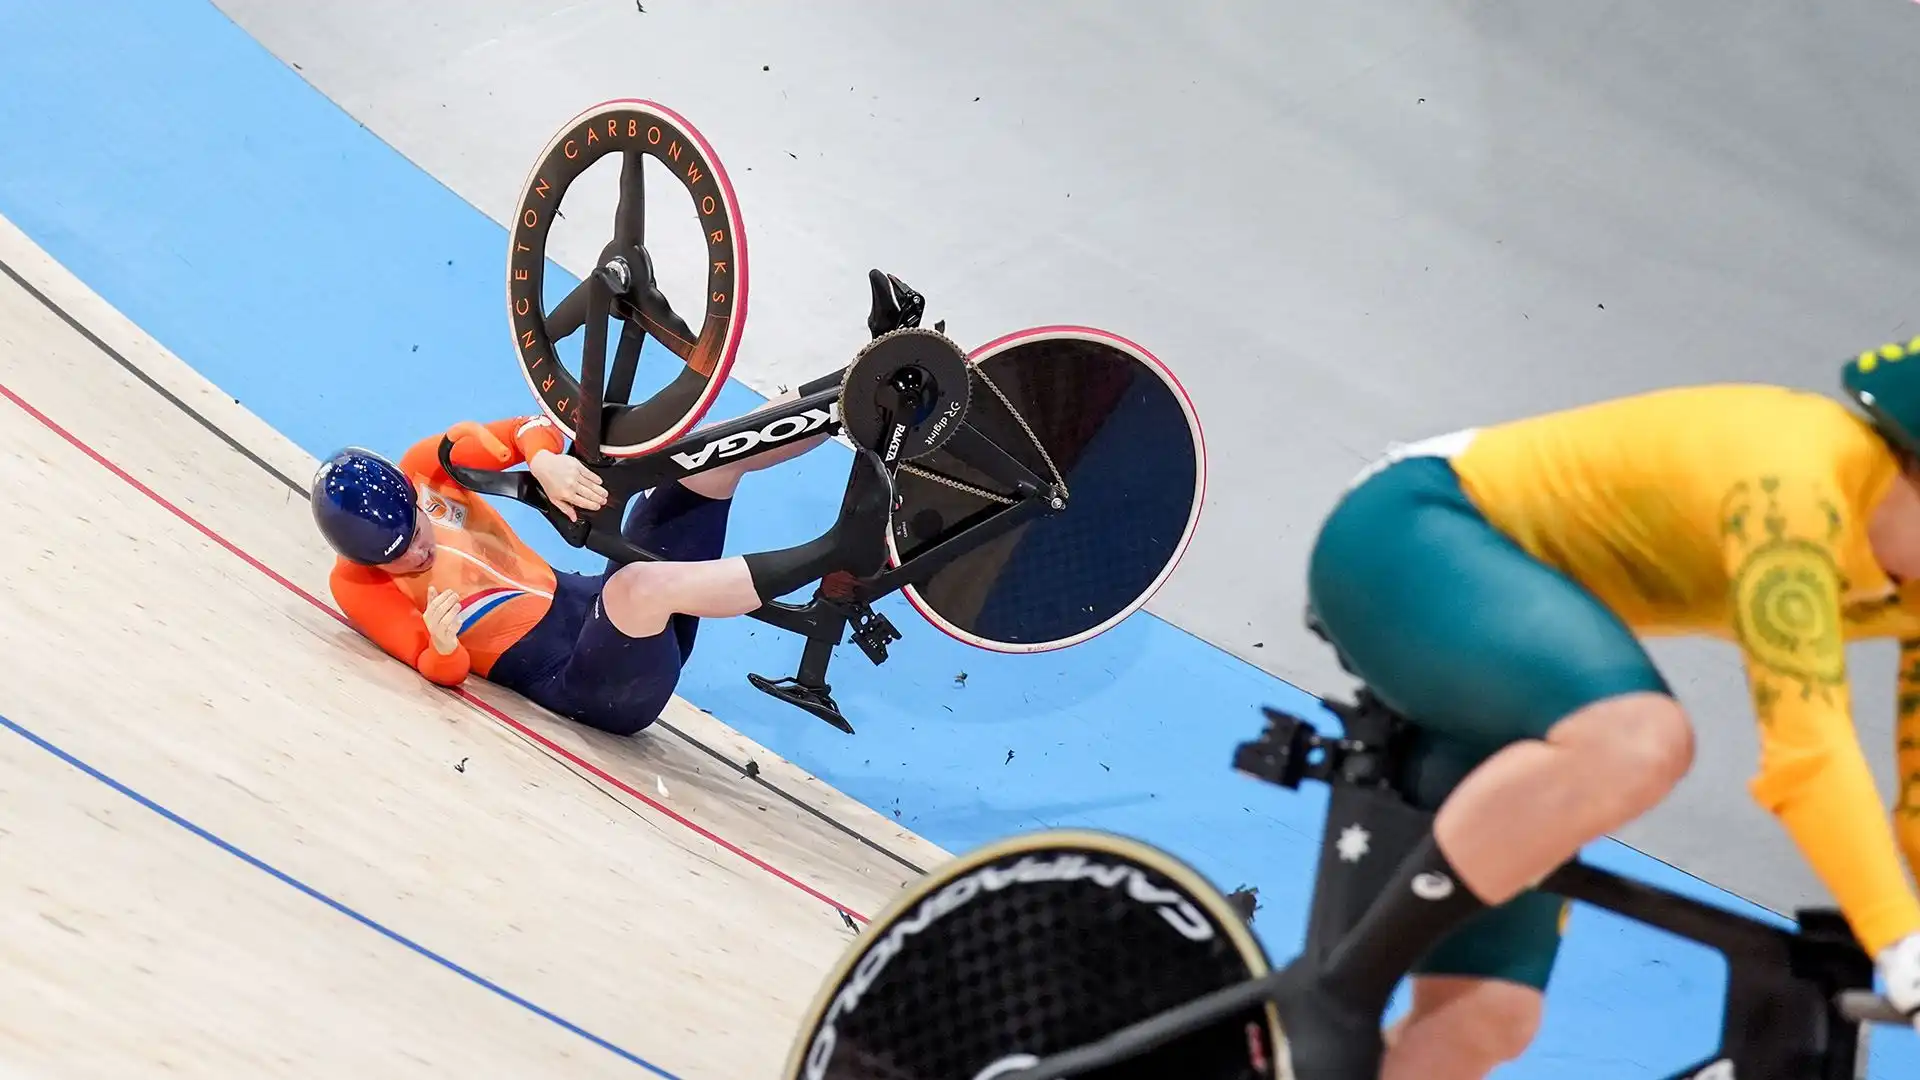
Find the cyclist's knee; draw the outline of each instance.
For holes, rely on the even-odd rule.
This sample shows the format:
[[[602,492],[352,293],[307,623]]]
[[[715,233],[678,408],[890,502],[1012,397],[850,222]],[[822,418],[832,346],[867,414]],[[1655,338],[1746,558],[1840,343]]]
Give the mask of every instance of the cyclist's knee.
[[[1486,983],[1487,987],[1497,992],[1486,994],[1461,1015],[1445,1025],[1441,1039],[1455,1060],[1488,1071],[1519,1058],[1533,1042],[1541,1024],[1543,1010],[1540,995],[1529,988],[1521,988],[1512,984]]]
[[[1688,715],[1674,699],[1664,694],[1645,692],[1620,695],[1586,706],[1557,724],[1547,736],[1550,742],[1577,750],[1624,799],[1647,807],[1665,797],[1690,769],[1695,755],[1694,731]]]
[[[1384,1077],[1399,1080],[1403,1077],[1480,1077],[1521,1056],[1537,1035],[1543,1015],[1543,995],[1533,987],[1500,980],[1425,975],[1414,982],[1413,1009],[1394,1031],[1393,1048]]]
[[[602,590],[601,602],[606,616],[623,635],[636,638],[650,637],[663,631],[675,611],[676,565],[669,562],[634,562],[623,566],[608,578]]]

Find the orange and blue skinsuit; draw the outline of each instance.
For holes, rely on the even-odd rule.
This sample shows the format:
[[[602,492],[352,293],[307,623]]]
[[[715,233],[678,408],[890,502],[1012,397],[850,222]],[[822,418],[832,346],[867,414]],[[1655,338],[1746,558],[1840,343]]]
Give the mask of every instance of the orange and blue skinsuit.
[[[389,653],[438,685],[459,685],[470,672],[485,678],[496,660],[542,620],[553,600],[557,575],[544,559],[522,542],[484,497],[460,487],[445,471],[438,457],[440,434],[415,442],[396,463],[418,491],[420,508],[434,533],[436,556],[426,571],[401,577],[339,558],[329,580],[332,594],[351,623]],[[545,417],[521,417],[480,425],[459,425],[447,433],[457,438],[450,457],[458,466],[481,469],[503,469],[523,463],[542,450],[558,453],[565,447],[560,433]],[[459,644],[451,654],[442,655],[432,647],[422,618],[430,588],[460,595]]]
[[[443,470],[438,457],[440,434],[414,444],[396,464],[416,487],[419,507],[437,545],[428,569],[403,576],[339,559],[329,581],[333,595],[351,622],[389,653],[439,685],[456,686],[471,673],[512,689],[559,714],[616,734],[630,734],[652,723],[668,700],[695,639],[697,619],[676,614],[665,633],[630,639],[613,626],[599,604],[600,590],[614,566],[599,574],[559,573],[517,536],[485,497],[462,488]],[[730,500],[706,499],[677,484],[663,484],[631,510],[622,534],[669,559],[693,561],[721,557]],[[461,466],[502,471],[545,451],[562,452],[563,437],[545,417],[518,417],[482,425],[467,422],[451,428],[453,462]],[[448,655],[433,648],[423,619],[430,588],[459,595],[458,646]]]

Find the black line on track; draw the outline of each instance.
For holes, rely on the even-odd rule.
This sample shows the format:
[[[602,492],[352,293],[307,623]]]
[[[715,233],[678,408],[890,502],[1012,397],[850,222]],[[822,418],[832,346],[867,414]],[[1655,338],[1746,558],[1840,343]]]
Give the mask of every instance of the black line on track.
[[[164,399],[191,418],[234,450],[294,491],[306,495],[307,488],[286,475],[157,381],[27,280],[4,260],[0,260],[0,271],[83,338]]]

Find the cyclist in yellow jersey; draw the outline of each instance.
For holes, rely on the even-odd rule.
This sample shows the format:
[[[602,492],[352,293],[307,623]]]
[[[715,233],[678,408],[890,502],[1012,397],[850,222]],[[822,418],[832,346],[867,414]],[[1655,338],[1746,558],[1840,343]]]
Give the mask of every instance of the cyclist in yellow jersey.
[[[1877,962],[1890,1001],[1920,1014],[1920,902],[1901,862],[1920,869],[1920,799],[1901,798],[1890,820],[1853,728],[1844,643],[1874,636],[1901,639],[1899,776],[1920,775],[1920,424],[1920,339],[1860,355],[1844,367],[1843,382],[1859,413],[1828,397],[1765,385],[1710,385],[1649,393],[1398,447],[1356,481],[1324,523],[1309,563],[1309,615],[1357,677],[1418,729],[1401,790],[1436,813],[1431,827],[1331,958],[1295,960],[1279,1004],[1296,1080],[1478,1080],[1531,1043],[1564,923],[1565,903],[1531,888],[1579,850],[1657,805],[1692,765],[1692,726],[1638,639],[1666,635],[1712,635],[1742,648],[1762,745],[1750,795],[1781,822]],[[1412,1012],[1383,1037],[1380,1018],[1400,977],[1414,974]]]

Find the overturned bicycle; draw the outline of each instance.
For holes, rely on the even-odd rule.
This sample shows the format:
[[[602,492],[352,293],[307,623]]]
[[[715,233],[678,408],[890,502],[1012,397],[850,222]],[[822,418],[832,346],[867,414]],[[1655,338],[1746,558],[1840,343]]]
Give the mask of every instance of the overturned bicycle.
[[[1040,653],[1087,641],[1137,611],[1164,582],[1192,538],[1202,504],[1206,465],[1200,429],[1188,396],[1158,358],[1122,336],[1085,326],[1044,326],[1006,334],[968,351],[946,335],[944,321],[924,328],[925,297],[895,276],[871,270],[867,338],[847,365],[801,386],[796,400],[695,430],[723,388],[741,342],[748,295],[746,242],[733,185],[705,139],[679,115],[652,102],[620,99],[590,108],[563,127],[542,152],[523,188],[510,234],[507,299],[520,368],[543,410],[568,438],[568,450],[601,475],[609,497],[605,507],[570,520],[524,471],[494,472],[457,466],[446,442],[440,456],[450,476],[470,490],[522,502],[541,512],[567,542],[623,563],[659,558],[621,535],[628,504],[641,492],[822,434],[840,434],[855,449],[827,571],[805,601],[772,600],[749,616],[805,639],[798,670],[791,677],[748,676],[754,686],[851,733],[825,677],[835,647],[848,638],[876,665],[902,633],[873,604],[897,590],[933,626],[971,646],[1004,653]],[[600,160],[618,158],[619,174],[612,235],[577,285],[553,280],[552,236],[565,194]],[[705,250],[698,309],[669,301],[648,235],[649,204],[690,199]],[[672,180],[665,196],[649,191],[649,171]],[[878,521],[857,512],[878,500],[886,505]]]

